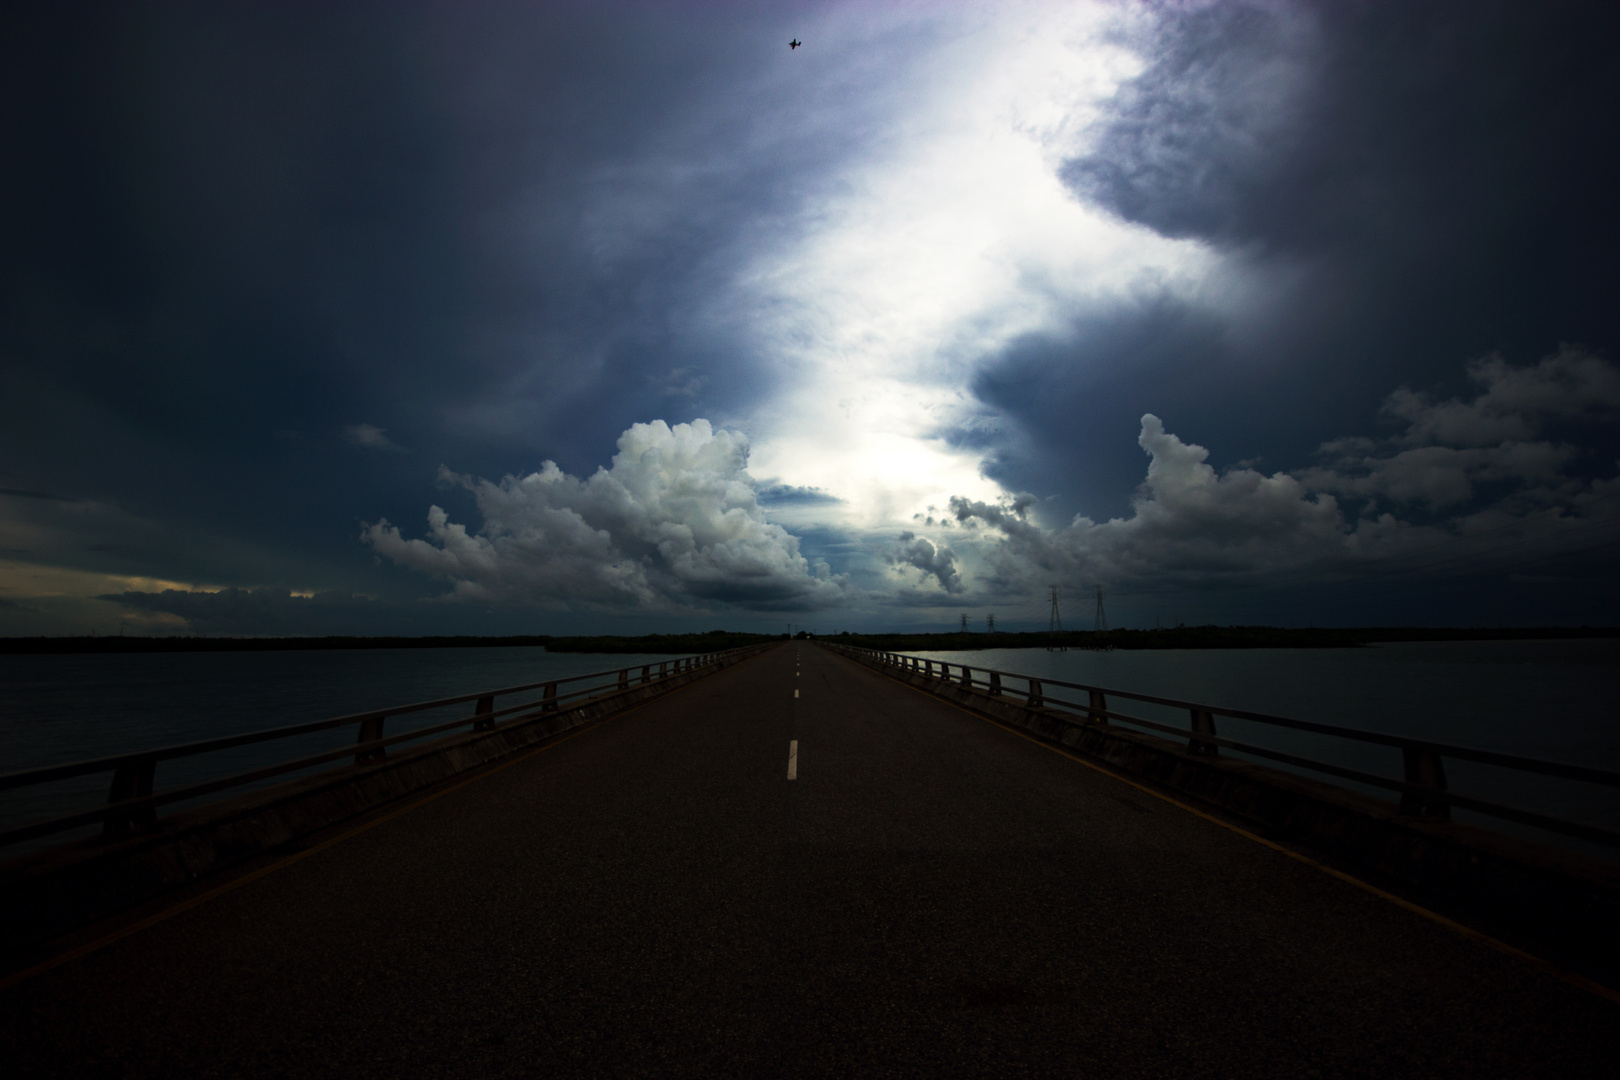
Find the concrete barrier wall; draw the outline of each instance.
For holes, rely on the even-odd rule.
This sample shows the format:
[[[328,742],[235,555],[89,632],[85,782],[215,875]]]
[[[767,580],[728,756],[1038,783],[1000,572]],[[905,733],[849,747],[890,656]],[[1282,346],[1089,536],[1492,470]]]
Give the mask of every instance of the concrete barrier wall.
[[[1027,707],[1018,697],[997,695],[839,650],[846,657],[971,711],[1019,729],[1126,776],[1232,816],[1262,835],[1322,854],[1328,862],[1385,884],[1411,887],[1431,902],[1480,914],[1490,921],[1501,921],[1594,957],[1610,970],[1620,966],[1620,864],[1466,824],[1428,822],[1400,815],[1397,804],[1247,761],[1191,754],[1186,743],[1133,732],[1056,710]]]
[[[0,949],[7,969],[26,966],[29,956],[54,937],[154,898],[201,877],[372,810],[683,687],[756,654],[752,653],[703,668],[588,699],[552,711],[521,714],[489,731],[454,734],[416,746],[392,747],[382,762],[335,769],[245,793],[163,818],[152,828],[115,841],[93,838],[40,851],[0,864]]]

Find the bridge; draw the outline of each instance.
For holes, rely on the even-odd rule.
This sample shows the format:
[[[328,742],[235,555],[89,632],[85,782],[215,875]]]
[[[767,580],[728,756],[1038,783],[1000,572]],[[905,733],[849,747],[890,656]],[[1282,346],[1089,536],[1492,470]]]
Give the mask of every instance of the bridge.
[[[6,1076],[819,1076],[838,1075],[1611,1077],[1620,1054],[1620,997],[1512,929],[1456,920],[1192,797],[1128,775],[1046,737],[906,681],[882,664],[799,641],[711,669],[681,686],[373,807],[63,936],[0,989],[0,1048]]]

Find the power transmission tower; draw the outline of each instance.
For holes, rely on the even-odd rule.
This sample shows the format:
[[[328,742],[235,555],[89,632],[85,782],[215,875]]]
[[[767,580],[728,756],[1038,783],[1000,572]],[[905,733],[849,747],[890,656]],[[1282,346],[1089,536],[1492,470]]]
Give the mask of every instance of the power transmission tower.
[[[1050,587],[1050,595],[1051,605],[1050,609],[1049,632],[1051,636],[1049,640],[1048,651],[1066,651],[1066,645],[1059,644],[1058,637],[1063,631],[1059,604],[1058,589],[1055,585]]]
[[[992,613],[987,615],[986,620],[987,628],[987,632],[991,633],[995,633],[995,617]]]
[[[969,616],[965,613],[961,614],[960,627],[960,632],[967,633],[968,631]]]
[[[1107,619],[1104,604],[1104,593],[1103,586],[1099,585],[1094,585],[1096,601],[1095,627],[1096,631],[1104,631],[1108,629]]]

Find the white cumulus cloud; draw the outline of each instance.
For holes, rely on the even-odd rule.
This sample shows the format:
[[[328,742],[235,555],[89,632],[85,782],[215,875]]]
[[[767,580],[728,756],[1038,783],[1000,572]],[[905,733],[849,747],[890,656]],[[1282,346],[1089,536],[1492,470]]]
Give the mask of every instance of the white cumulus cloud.
[[[842,600],[846,586],[824,563],[811,564],[799,551],[799,539],[764,519],[756,483],[747,470],[749,443],[742,434],[718,430],[702,419],[672,427],[662,421],[634,425],[621,436],[612,464],[584,480],[568,475],[550,460],[525,477],[507,476],[498,483],[441,470],[441,479],[473,492],[484,526],[474,533],[436,506],[429,509],[427,539],[408,539],[385,519],[367,526],[362,538],[394,562],[453,581],[455,596],[555,606],[584,604],[666,607],[728,605],[760,609],[802,609],[828,606]]]
[[[1098,523],[1082,515],[1062,529],[1044,530],[1027,517],[1027,501],[990,504],[957,498],[951,504],[958,522],[989,525],[1003,540],[988,556],[996,577],[1033,580],[1055,575],[1065,581],[1199,585],[1247,579],[1258,572],[1274,572],[1328,559],[1343,560],[1395,548],[1410,530],[1387,515],[1350,526],[1334,496],[1313,492],[1285,471],[1269,476],[1245,467],[1219,474],[1207,462],[1208,450],[1166,431],[1158,416],[1143,415],[1138,443],[1150,457],[1147,478],[1133,501],[1133,515]]]
[[[1516,368],[1495,356],[1468,365],[1469,376],[1482,388],[1474,398],[1439,401],[1402,389],[1387,399],[1383,412],[1404,422],[1405,429],[1388,439],[1347,438],[1322,445],[1330,465],[1268,475],[1244,466],[1217,473],[1204,447],[1180,440],[1152,413],[1142,416],[1139,444],[1150,458],[1146,480],[1133,500],[1131,516],[1098,523],[1082,515],[1060,529],[1043,529],[1029,517],[1027,499],[989,502],[958,497],[950,502],[957,523],[990,532],[977,554],[991,582],[1033,590],[1043,580],[1183,587],[1258,583],[1290,572],[1348,570],[1457,539],[1496,533],[1499,542],[1548,541],[1613,517],[1607,504],[1620,494],[1620,480],[1574,476],[1568,468],[1580,454],[1572,445],[1537,437],[1549,424],[1613,420],[1620,409],[1620,367],[1575,347],[1566,347],[1531,367]],[[1361,503],[1353,515],[1340,502],[1345,496]]]

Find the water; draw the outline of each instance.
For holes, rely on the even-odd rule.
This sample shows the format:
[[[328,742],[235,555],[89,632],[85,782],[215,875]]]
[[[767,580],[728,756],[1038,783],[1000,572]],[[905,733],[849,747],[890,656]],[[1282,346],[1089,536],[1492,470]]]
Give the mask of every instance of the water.
[[[1026,650],[915,654],[935,659],[1420,738],[1620,771],[1620,640],[1582,641],[1404,643],[1343,650],[1046,651]],[[0,656],[0,771],[9,772],[507,686],[659,662],[670,657],[546,653],[541,647],[67,656]],[[1448,760],[1448,777],[1455,790],[1580,821],[1620,828],[1620,791]],[[159,764],[158,788],[175,787],[353,743],[354,728],[347,728]],[[1225,736],[1394,778],[1402,775],[1399,751],[1221,718],[1217,727]],[[104,801],[109,777],[104,774],[0,794],[0,828],[88,808]],[[464,714],[464,706],[389,720],[390,735]],[[1113,708],[1184,728],[1184,712],[1115,701]],[[1523,827],[1458,812],[1457,818],[1522,833]],[[1569,842],[1613,859],[1615,850]],[[27,848],[0,849],[0,859]]]
[[[1048,652],[1042,649],[914,653],[920,657],[1324,723],[1620,772],[1620,640],[1393,643],[1358,649],[1088,651]],[[1448,783],[1457,792],[1575,820],[1620,829],[1620,790],[1448,759]],[[1402,777],[1401,755],[1396,749],[1218,717],[1217,730],[1224,736],[1398,780]],[[1554,842],[1614,859],[1616,849],[1552,837],[1546,832],[1459,810],[1456,819]],[[1186,729],[1187,712],[1114,699],[1109,709]],[[1394,793],[1306,772],[1387,799]],[[1048,696],[1077,697],[1048,687]]]
[[[575,675],[659,663],[670,656],[552,654],[539,647],[504,647],[109,655],[0,655],[0,772],[10,772],[258,730]],[[347,727],[158,763],[156,786],[160,791],[353,744],[357,729]],[[88,809],[105,801],[110,774],[105,773],[0,793],[0,829]],[[384,734],[392,735],[467,715],[472,706],[465,704],[388,719]],[[92,827],[0,850],[1,857],[97,831]],[[496,708],[539,697],[537,690],[496,700]]]

